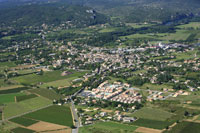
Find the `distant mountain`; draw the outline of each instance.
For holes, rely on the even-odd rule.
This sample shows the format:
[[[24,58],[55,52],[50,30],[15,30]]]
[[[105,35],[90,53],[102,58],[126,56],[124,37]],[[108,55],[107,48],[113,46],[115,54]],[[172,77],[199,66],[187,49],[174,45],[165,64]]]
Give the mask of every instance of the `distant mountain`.
[[[117,16],[122,19],[121,20],[129,22],[137,22],[154,21],[165,22],[173,20],[182,19],[193,16],[200,16],[200,0],[59,0],[61,1],[65,1],[72,4],[78,4],[95,8],[97,10],[103,13],[108,14],[112,16]]]
[[[33,2],[30,0],[25,0],[24,2],[20,1],[21,3],[17,5],[13,5],[13,3],[5,8],[1,8],[0,11],[1,12],[0,17],[0,24],[10,25],[23,26],[34,26],[32,25],[39,26],[43,24],[56,25],[58,25],[64,23],[66,23],[70,21],[73,25],[75,25],[79,27],[105,23],[109,20],[108,19],[105,15],[103,15],[97,12],[91,8],[85,7],[78,5],[73,5],[61,3],[31,3],[27,4],[27,2]]]

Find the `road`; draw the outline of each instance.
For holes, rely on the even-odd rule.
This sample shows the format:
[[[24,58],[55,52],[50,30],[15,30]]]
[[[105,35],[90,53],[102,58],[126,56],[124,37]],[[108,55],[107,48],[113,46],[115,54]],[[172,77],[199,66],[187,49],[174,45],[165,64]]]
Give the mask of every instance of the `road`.
[[[74,119],[75,127],[77,128],[73,129],[72,128],[72,133],[78,133],[79,128],[81,125],[81,123],[76,111],[75,104],[74,106],[74,102],[71,97],[71,107]],[[78,91],[73,95],[70,97],[74,96],[73,97],[77,95],[83,90],[85,90],[83,88]]]
[[[78,132],[80,125],[79,118],[77,114],[73,100],[71,102],[71,107],[74,119],[75,127],[77,128],[73,129],[72,128],[72,133],[78,133]]]

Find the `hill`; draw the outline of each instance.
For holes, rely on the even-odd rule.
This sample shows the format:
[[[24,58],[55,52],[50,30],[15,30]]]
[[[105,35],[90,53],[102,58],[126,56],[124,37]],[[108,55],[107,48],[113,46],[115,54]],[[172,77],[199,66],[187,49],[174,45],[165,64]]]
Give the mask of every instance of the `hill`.
[[[65,24],[71,24],[76,27],[88,26],[97,24],[101,24],[107,22],[108,18],[104,15],[101,14],[90,8],[81,6],[79,5],[72,5],[60,3],[44,3],[40,4],[36,3],[38,4],[29,4],[31,5],[23,4],[21,5],[9,6],[5,8],[1,8],[0,11],[1,12],[0,17],[0,21],[1,25],[5,25],[8,26],[10,25],[18,27],[21,26],[41,26],[42,24],[46,24],[54,26],[56,25]]]

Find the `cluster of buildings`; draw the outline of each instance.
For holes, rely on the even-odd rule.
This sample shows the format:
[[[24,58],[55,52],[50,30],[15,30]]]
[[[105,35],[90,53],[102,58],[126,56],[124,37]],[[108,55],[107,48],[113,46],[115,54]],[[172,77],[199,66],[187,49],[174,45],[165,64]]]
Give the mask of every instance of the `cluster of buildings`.
[[[133,90],[126,90],[126,91],[117,96],[112,98],[111,101],[117,101],[118,102],[131,104],[132,103],[139,102],[139,104],[142,100],[142,95],[140,93]]]
[[[123,91],[123,87],[124,89],[123,85],[118,85],[114,84],[114,85],[107,84],[107,82],[103,82],[105,83],[100,84],[98,88],[94,89],[92,89],[92,94],[93,94],[95,98],[107,100],[109,100],[114,97],[122,93]]]
[[[140,103],[142,100],[142,95],[134,90],[126,90],[129,85],[127,84],[122,84],[118,82],[115,82],[115,84],[109,84],[107,81],[99,85],[96,89],[92,89],[91,93],[93,96],[95,98],[107,100],[118,102],[129,104],[133,103],[138,102]]]

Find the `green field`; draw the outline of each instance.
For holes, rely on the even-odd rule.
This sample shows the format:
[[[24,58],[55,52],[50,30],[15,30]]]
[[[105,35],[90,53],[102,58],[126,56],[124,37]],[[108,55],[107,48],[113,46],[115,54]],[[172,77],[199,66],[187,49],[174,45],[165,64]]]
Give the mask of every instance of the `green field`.
[[[157,84],[146,83],[142,86],[141,87],[142,89],[146,89],[147,87],[151,89],[152,90],[161,90],[162,88],[166,88],[170,89],[174,88],[170,85],[166,84],[157,85]]]
[[[36,89],[28,90],[29,92],[34,93],[49,99],[51,100],[55,100],[53,99],[58,100],[62,98],[63,98],[63,96],[56,93],[55,91],[47,89],[40,88]]]
[[[137,128],[137,126],[132,126],[118,123],[112,122],[102,122],[92,125],[82,127],[79,129],[79,133],[133,133]]]
[[[35,131],[27,129],[26,128],[18,127],[11,130],[13,133],[33,133]]]
[[[0,95],[0,103],[3,103],[1,104],[6,103],[15,102],[15,96],[22,96],[26,94],[23,93],[15,93],[11,94],[6,94]]]
[[[38,121],[31,119],[30,119],[23,117],[16,117],[18,118],[14,118],[10,120],[9,121],[22,125],[26,127],[31,125],[37,123]]]
[[[28,87],[17,87],[19,88],[15,88],[6,90],[0,90],[0,94],[4,94],[15,93],[22,92],[20,91],[31,89]]]
[[[87,72],[74,72],[73,70],[73,74],[68,75],[64,76],[61,76],[62,71],[52,71],[48,72],[44,72],[44,74],[43,75],[31,74],[23,76],[21,76],[13,78],[11,79],[19,83],[24,84],[36,84],[40,82],[45,83],[51,82],[59,80],[68,79],[68,78],[73,80],[74,79],[78,78],[84,75]]]
[[[191,23],[183,25],[178,26],[176,27],[185,29],[186,27],[186,29],[190,28],[194,28],[195,29],[200,28],[200,22],[191,22]]]
[[[179,123],[175,126],[169,131],[164,132],[166,133],[199,133],[200,131],[200,123],[188,122],[184,121],[180,123]]]
[[[33,98],[28,100],[22,101],[18,103],[9,103],[5,105],[7,106],[5,106],[3,111],[4,113],[4,118],[9,118],[13,116],[19,115],[29,111],[37,109],[51,104],[52,102],[49,100],[45,98],[41,97],[35,97],[37,98]]]
[[[16,67],[17,65],[13,62],[1,62],[0,65],[0,67],[4,67],[2,68],[9,67]]]
[[[158,129],[162,129],[166,128],[166,127],[171,125],[173,123],[166,121],[160,121],[156,120],[144,119],[140,118],[140,119],[132,123],[133,125],[145,127],[149,128]]]
[[[25,86],[19,85],[8,85],[10,86],[0,87],[0,90],[6,90],[18,88],[23,87]],[[1,84],[1,80],[0,82]]]
[[[30,94],[28,95],[16,96],[16,101],[19,102],[30,99],[37,97],[38,96],[34,94]]]
[[[162,121],[164,121],[173,116],[174,115],[166,111],[159,109],[147,107],[145,107],[137,111],[130,116],[133,116],[139,118],[148,119]]]
[[[48,107],[37,111],[23,116],[29,118],[43,121],[52,123],[71,127],[73,126],[73,123],[72,116],[70,108],[65,106],[60,106],[55,105]]]

